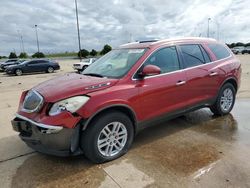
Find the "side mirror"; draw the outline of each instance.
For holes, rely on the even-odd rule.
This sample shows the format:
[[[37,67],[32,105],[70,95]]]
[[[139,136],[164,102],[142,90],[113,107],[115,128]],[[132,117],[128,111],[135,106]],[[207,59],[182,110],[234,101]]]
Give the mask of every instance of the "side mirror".
[[[153,65],[146,65],[143,69],[141,73],[140,74],[141,77],[151,76],[160,74],[161,73],[161,69],[157,66]]]

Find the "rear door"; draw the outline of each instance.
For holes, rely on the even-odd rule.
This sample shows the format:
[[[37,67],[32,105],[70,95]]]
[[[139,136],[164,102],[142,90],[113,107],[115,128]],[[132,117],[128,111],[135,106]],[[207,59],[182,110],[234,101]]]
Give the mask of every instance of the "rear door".
[[[29,71],[32,72],[40,72],[45,71],[45,67],[43,67],[47,65],[44,63],[46,61],[42,60],[35,60],[29,63]]]
[[[40,60],[38,64],[38,68],[40,72],[42,72],[47,71],[47,70],[49,66],[49,62],[45,60]]]
[[[147,65],[151,64],[157,66],[161,69],[161,74],[154,76],[150,76],[143,78],[145,79],[138,80],[139,94],[140,104],[143,114],[145,120],[153,118],[171,112],[175,111],[184,107],[185,106],[186,96],[185,94],[187,90],[186,83],[186,77],[184,72],[180,68],[180,62],[178,56],[177,50],[175,46],[165,47],[158,50],[151,55],[142,66],[142,68]],[[137,71],[140,72],[141,70]]]
[[[202,103],[210,99],[211,99],[210,91],[214,85],[214,81],[213,77],[217,75],[216,74],[215,71],[213,74],[213,66],[210,62],[210,58],[202,46],[203,45],[197,44],[182,44],[184,45],[179,45],[179,46],[182,56],[184,64],[184,71],[186,75],[187,79],[187,85],[189,89],[189,92],[187,92],[188,98],[187,103],[190,107],[197,104]]]
[[[223,45],[216,43],[210,43],[212,44],[207,44],[207,46],[211,52],[212,52],[216,59],[216,61],[210,63],[208,75],[209,75],[209,85],[208,90],[207,92],[210,97],[217,97],[218,92],[222,83],[225,79],[228,73],[231,74],[234,74],[232,73],[233,72],[229,73],[229,71],[231,68],[231,63],[233,63],[234,59],[228,59],[232,56],[228,49],[223,46]]]
[[[36,60],[32,60],[32,61],[27,62],[22,69],[23,71],[23,72],[27,73],[31,72],[35,72],[32,70],[34,69],[34,65],[36,62]]]

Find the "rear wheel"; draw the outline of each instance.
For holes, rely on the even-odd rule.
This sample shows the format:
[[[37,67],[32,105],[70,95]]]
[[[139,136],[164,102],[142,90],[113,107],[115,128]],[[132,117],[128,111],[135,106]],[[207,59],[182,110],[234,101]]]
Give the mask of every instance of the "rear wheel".
[[[23,73],[21,69],[17,69],[16,68],[15,73],[17,76],[21,76]]]
[[[54,72],[54,68],[52,67],[48,67],[47,70],[48,73],[53,73]]]
[[[232,109],[234,105],[235,101],[236,90],[232,84],[231,83],[227,83],[223,85],[220,91],[215,103],[210,108],[212,112],[216,115],[225,115],[231,112]]]
[[[133,126],[131,120],[124,114],[120,112],[112,111],[113,112],[106,113],[99,116],[90,124],[88,129],[83,132],[81,139],[81,146],[86,157],[95,163],[100,163],[110,161],[115,159],[123,155],[127,152],[131,145],[133,140],[134,135]]]

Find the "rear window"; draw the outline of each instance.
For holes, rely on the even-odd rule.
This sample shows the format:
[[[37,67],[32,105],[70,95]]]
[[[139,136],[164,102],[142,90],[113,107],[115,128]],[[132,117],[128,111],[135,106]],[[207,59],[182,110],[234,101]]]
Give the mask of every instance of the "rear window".
[[[217,59],[218,60],[226,58],[230,56],[231,55],[229,51],[223,46],[219,44],[208,44],[209,49],[213,52]]]

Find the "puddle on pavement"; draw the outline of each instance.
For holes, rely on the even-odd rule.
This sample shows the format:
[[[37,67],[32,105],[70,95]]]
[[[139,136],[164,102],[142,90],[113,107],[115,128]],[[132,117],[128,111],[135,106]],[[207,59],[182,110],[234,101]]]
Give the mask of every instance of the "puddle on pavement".
[[[135,149],[134,155],[138,155],[134,159],[143,165],[147,164],[149,165],[147,169],[152,169],[153,166],[157,166],[158,170],[168,173],[171,171],[171,173],[180,175],[184,176],[188,175],[205,166],[219,159],[221,154],[214,143],[206,140],[202,141],[204,137],[196,135],[196,137],[191,138],[188,133],[182,134],[177,133],[173,136],[168,136],[166,139],[164,138]]]
[[[208,116],[211,118],[205,118],[206,111],[208,114],[209,112],[204,109],[199,111],[190,113],[185,116],[185,120],[189,123],[193,124],[198,126],[193,126],[192,130],[212,136],[218,139],[220,139],[226,141],[234,141],[237,139],[238,127],[238,123],[234,118],[232,114],[229,114],[225,116],[220,117],[212,116]]]
[[[59,187],[98,187],[105,178],[106,176],[105,172],[97,165],[93,165],[87,160],[81,156],[73,158],[65,158],[53,157],[40,154],[29,157],[18,169],[12,180],[12,187],[57,187],[60,185]]]
[[[170,121],[148,128],[139,133],[132,148],[127,157],[129,162],[137,168],[148,175],[153,177],[159,182],[165,181],[167,180],[161,177],[174,176],[179,176],[186,177],[192,174],[198,170],[209,165],[210,164],[215,162],[221,158],[230,146],[231,141],[234,141],[234,136],[237,131],[237,122],[231,114],[221,117],[216,117],[207,109],[203,109],[188,114]]]

